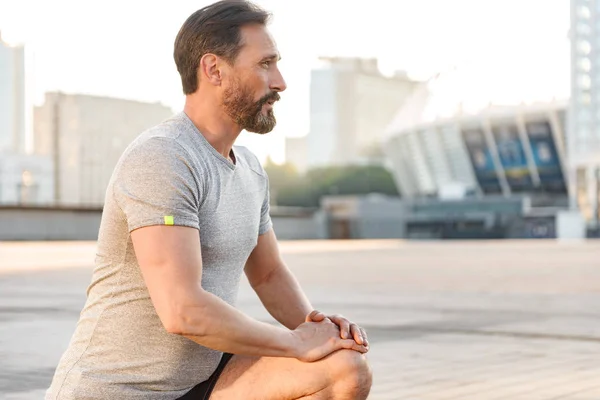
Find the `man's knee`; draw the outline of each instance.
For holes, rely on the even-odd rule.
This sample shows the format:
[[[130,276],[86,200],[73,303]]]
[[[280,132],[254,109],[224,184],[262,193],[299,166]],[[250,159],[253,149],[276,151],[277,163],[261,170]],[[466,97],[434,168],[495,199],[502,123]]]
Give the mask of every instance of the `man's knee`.
[[[370,390],[372,383],[372,372],[369,364],[365,356],[358,352],[351,350],[340,350],[333,354],[331,358],[332,376],[334,380],[333,385],[338,387],[342,390],[356,394],[356,398],[366,398]]]

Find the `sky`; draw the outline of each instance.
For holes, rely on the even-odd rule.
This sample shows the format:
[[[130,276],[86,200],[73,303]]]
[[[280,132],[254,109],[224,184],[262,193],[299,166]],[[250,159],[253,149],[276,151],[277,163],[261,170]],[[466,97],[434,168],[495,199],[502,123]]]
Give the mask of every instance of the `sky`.
[[[282,58],[280,67],[289,86],[274,109],[279,123],[273,132],[262,136],[244,132],[237,143],[250,147],[263,161],[268,155],[278,162],[284,161],[284,137],[305,136],[309,130],[309,103],[310,71],[319,65],[318,58],[322,56],[376,57],[384,74],[403,69],[417,79],[425,79],[454,68],[462,73],[465,96],[481,95],[503,103],[534,99],[567,98],[569,91],[569,0],[256,0],[255,3],[274,13],[270,29],[277,42]],[[5,42],[26,45],[28,102],[41,104],[44,92],[58,90],[69,93],[84,93],[163,103],[177,112],[182,108],[184,99],[172,55],[174,39],[181,25],[191,13],[213,1],[200,0],[142,1],[126,0],[85,1],[79,0],[0,0],[0,29]]]

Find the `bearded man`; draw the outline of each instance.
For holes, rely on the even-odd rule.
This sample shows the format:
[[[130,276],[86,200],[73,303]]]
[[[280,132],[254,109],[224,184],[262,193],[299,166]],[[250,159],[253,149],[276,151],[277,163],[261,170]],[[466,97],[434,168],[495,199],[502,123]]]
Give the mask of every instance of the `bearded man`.
[[[106,192],[94,272],[74,335],[57,368],[45,399],[60,400],[82,399],[159,400],[186,399],[366,399],[371,386],[371,372],[364,355],[370,347],[364,329],[338,315],[325,315],[314,309],[280,255],[269,212],[268,178],[255,155],[234,143],[242,130],[264,134],[275,128],[274,106],[287,86],[278,67],[280,54],[266,26],[270,14],[247,1],[225,0],[198,10],[185,21],[175,40],[174,57],[186,98],[183,111],[138,136],[126,149],[115,168]],[[234,308],[240,279],[243,272],[269,313],[283,326],[276,326],[253,319]]]

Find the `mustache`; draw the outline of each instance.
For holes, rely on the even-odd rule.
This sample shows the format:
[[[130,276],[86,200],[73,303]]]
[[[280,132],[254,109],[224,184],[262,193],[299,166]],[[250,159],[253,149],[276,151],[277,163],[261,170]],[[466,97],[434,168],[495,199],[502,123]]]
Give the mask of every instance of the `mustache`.
[[[258,101],[258,105],[261,107],[269,101],[278,101],[280,100],[280,96],[277,92],[273,92],[269,94],[264,96]]]

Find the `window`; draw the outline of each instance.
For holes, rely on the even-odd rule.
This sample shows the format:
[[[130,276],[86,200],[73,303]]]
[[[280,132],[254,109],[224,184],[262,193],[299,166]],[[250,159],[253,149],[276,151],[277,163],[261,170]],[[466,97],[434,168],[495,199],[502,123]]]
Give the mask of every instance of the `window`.
[[[577,44],[577,48],[579,52],[586,55],[590,54],[591,50],[591,46],[589,41],[587,40],[579,40]]]
[[[589,75],[590,74],[582,74],[579,78],[579,87],[583,89],[590,89],[591,87],[591,79]]]
[[[585,57],[579,59],[579,67],[584,71],[589,72],[591,69],[591,61],[589,58]]]
[[[590,105],[591,101],[591,96],[589,92],[587,91],[583,92],[582,92],[580,96],[580,104],[586,106]]]
[[[582,5],[577,8],[577,15],[582,18],[587,19],[591,18],[590,17],[590,9],[588,6]]]
[[[33,184],[33,176],[31,172],[27,170],[24,170],[22,173],[22,184],[25,186],[32,186]]]
[[[589,24],[585,22],[581,21],[577,24],[577,25],[576,29],[577,33],[583,36],[586,36],[591,34],[591,28]]]

